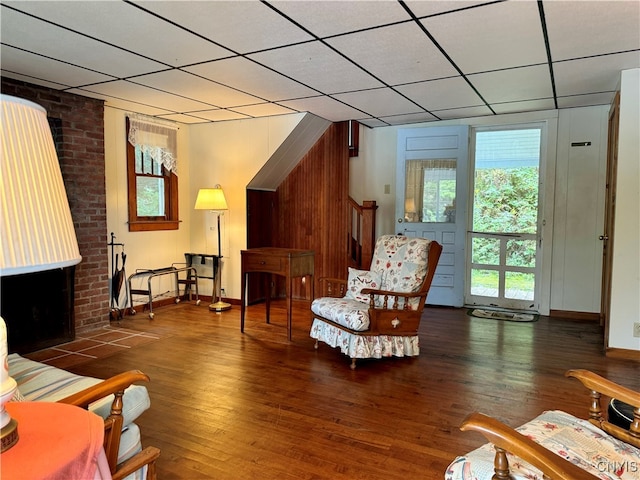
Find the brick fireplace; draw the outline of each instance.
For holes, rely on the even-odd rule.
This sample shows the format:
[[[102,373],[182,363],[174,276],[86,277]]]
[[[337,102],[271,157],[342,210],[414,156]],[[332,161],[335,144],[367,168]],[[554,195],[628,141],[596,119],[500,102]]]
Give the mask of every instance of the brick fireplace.
[[[72,290],[73,308],[72,336],[109,324],[109,274],[107,244],[105,167],[104,142],[104,112],[103,101],[80,96],[3,77],[1,81],[1,93],[30,100],[42,106],[58,130],[55,141],[82,260],[75,268],[75,277]],[[14,301],[23,303],[43,296],[42,286],[34,286],[23,292],[16,299],[3,295],[3,303]],[[48,288],[58,292],[63,296],[70,291],[63,278],[60,284],[53,286],[45,284]],[[11,350],[11,337],[9,343]]]

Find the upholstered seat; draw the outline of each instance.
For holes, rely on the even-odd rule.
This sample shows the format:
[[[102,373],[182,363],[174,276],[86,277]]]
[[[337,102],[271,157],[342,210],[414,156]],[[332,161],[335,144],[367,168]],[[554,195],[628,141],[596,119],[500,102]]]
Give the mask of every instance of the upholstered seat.
[[[17,384],[17,390],[14,396],[14,401],[62,402],[84,407],[106,420],[113,416],[114,394],[109,393],[121,389],[116,383],[121,383],[127,386],[121,399],[116,404],[121,411],[117,416],[117,424],[122,423],[113,454],[107,452],[111,468],[129,462],[132,466],[128,480],[137,480],[145,478],[154,478],[154,473],[148,476],[146,457],[151,458],[148,450],[153,449],[152,455],[156,455],[156,449],[149,447],[143,451],[139,427],[133,422],[150,407],[150,400],[146,386],[129,384],[127,374],[122,374],[122,379],[111,386],[107,387],[106,382],[100,379],[77,375],[62,369],[27,359],[17,354],[10,354],[7,359],[10,374]],[[149,378],[138,372],[131,372],[130,378],[140,381]],[[125,475],[115,475],[115,470],[111,469],[114,478],[120,478]],[[127,471],[119,469],[119,473]]]
[[[340,279],[321,279],[323,296],[314,300],[311,306],[313,321],[310,334],[316,341],[316,349],[319,341],[338,348],[352,359],[351,367],[355,369],[355,361],[359,358],[379,358],[393,356],[415,356],[419,354],[418,329],[425,302],[442,248],[437,242],[426,239],[387,234],[377,239],[370,270],[366,271],[349,268],[347,281]]]
[[[490,480],[494,479],[527,480],[557,479],[568,480],[640,480],[640,394],[617,384],[586,370],[570,370],[564,375],[580,380],[590,392],[589,420],[581,419],[562,411],[547,411],[518,428],[514,429],[487,415],[476,413],[469,415],[460,428],[464,431],[472,430],[483,434],[489,443],[456,458],[449,466],[444,475],[445,480]],[[604,415],[600,402],[602,395],[620,397],[632,407],[631,422],[629,428],[622,428],[610,422]]]

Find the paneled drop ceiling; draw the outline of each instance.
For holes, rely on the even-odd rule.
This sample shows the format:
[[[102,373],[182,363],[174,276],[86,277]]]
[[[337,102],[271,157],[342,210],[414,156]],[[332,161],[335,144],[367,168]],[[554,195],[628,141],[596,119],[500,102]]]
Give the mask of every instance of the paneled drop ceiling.
[[[348,1],[1,1],[1,75],[98,99],[113,107],[190,124],[309,112],[330,121],[356,120],[371,127],[519,112],[604,104],[611,103],[621,70],[640,67],[640,3],[636,1],[572,1],[552,0],[484,1],[406,0]]]

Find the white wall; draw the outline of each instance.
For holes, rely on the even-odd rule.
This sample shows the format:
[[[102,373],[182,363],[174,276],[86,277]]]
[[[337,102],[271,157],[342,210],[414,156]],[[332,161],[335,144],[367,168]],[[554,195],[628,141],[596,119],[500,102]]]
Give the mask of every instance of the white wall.
[[[127,257],[125,268],[128,277],[138,269],[155,269],[170,266],[176,262],[184,262],[184,253],[188,250],[190,242],[190,232],[186,226],[190,215],[189,176],[189,152],[188,129],[183,125],[178,132],[178,147],[179,217],[183,222],[178,230],[150,232],[129,232],[128,227],[127,169],[126,148],[126,133],[125,112],[114,108],[105,107],[104,121],[105,125],[105,143],[107,222],[108,233],[113,232],[116,236],[116,242],[123,243]],[[153,296],[175,289],[171,276],[159,278],[152,288]],[[147,288],[146,281],[138,282],[134,281],[134,288]],[[106,245],[111,237],[105,239],[105,249],[111,261],[111,253]],[[136,297],[141,303],[147,302],[143,297]],[[125,307],[123,298],[121,306]]]
[[[217,217],[210,212],[193,210],[198,190],[220,184],[225,194],[229,209],[221,218],[221,236],[223,263],[221,286],[225,289],[226,297],[237,299],[241,298],[240,251],[246,248],[246,186],[269,158],[305,115],[294,114],[273,117],[190,126],[188,141],[190,148],[190,183],[183,188],[188,197],[188,219],[187,228],[191,241],[188,247],[190,252],[217,254]],[[201,281],[201,289],[204,294],[211,295],[212,285],[210,281]]]
[[[624,70],[621,75],[620,124],[618,151],[618,168],[617,172],[615,224],[613,247],[612,288],[608,347],[613,348],[640,350],[640,339],[632,336],[633,323],[640,321],[640,137],[640,69]]]

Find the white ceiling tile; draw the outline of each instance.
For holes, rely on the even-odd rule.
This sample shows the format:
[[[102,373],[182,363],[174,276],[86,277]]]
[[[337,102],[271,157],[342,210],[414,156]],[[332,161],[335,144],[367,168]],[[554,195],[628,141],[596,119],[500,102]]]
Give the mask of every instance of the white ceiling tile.
[[[178,66],[230,56],[232,52],[176,26],[147,13],[132,5],[123,2],[105,1],[76,1],[71,9],[68,2],[48,1],[7,2],[22,11],[37,15],[50,21],[128,50],[134,50],[138,53],[171,66]],[[99,17],[99,22],[92,21]]]
[[[556,61],[613,52],[617,52],[640,48],[640,2],[636,0],[626,1],[558,1],[544,2],[545,15],[549,37],[552,60]],[[629,20],[625,22],[620,20],[625,18]]]
[[[405,2],[412,12],[418,17],[442,14],[448,12],[454,12],[463,9],[480,6],[487,3],[486,1],[474,1],[452,0],[439,0],[435,1],[415,0],[405,0]]]
[[[389,88],[382,89],[370,90],[333,95],[333,97],[366,113],[372,116],[377,117],[396,115],[404,113],[418,113],[422,111],[420,107]]]
[[[366,119],[359,119],[358,122],[366,126],[371,128],[387,126],[388,124],[378,119],[370,119],[364,118]]]
[[[249,57],[278,71],[308,86],[326,94],[337,93],[384,86],[368,74],[324,45],[319,42],[313,42],[307,44],[297,45],[250,55]]]
[[[547,98],[553,98],[553,93],[549,73],[549,67],[545,65],[535,66],[471,75],[467,77],[487,103],[509,102]]]
[[[264,103],[262,104],[239,107],[234,107],[232,110],[252,117],[258,117],[273,116],[287,114],[298,113],[289,108],[281,106],[276,104],[270,103]]]
[[[437,110],[447,108],[456,108],[482,105],[485,104],[462,77],[453,77],[455,78],[444,79],[399,86],[396,89],[429,111]]]
[[[115,80],[115,77],[110,76],[54,60],[8,46],[2,45],[0,49],[0,57],[2,61],[2,69],[4,70],[20,72],[25,75],[35,78],[45,78],[50,82],[59,84],[58,88],[77,86],[106,81]]]
[[[156,62],[71,32],[7,8],[2,8],[0,36],[2,43],[75,65],[81,65],[89,69],[119,78],[157,70],[165,68],[162,64]]]
[[[82,88],[70,89],[67,92],[87,97],[101,99],[105,101],[105,106],[127,111],[139,113],[154,116],[170,113],[170,111],[153,106],[144,104],[139,102],[126,100],[119,98],[87,90]]]
[[[279,1],[271,2],[276,8],[319,37],[324,37],[402,21],[410,20],[410,16],[399,3],[387,1],[338,1],[313,0],[309,1]]]
[[[239,53],[246,53],[299,42],[310,41],[312,37],[261,2],[252,1],[136,1],[139,5],[175,22],[192,31]]]
[[[520,113],[521,112],[545,110],[552,110],[556,107],[552,98],[542,99],[516,102],[496,103],[491,105],[492,109],[498,114]]]
[[[348,106],[329,97],[324,97],[320,96],[281,102],[281,104],[294,110],[301,112],[311,112],[320,117],[333,122],[343,121],[358,118],[366,118],[366,114]]]
[[[156,115],[157,117],[176,122],[187,124],[195,124],[208,123],[211,121],[185,114],[168,114],[166,115]]]
[[[164,109],[170,112],[176,112],[181,113],[206,109],[211,107],[209,105],[165,92],[127,81],[117,81],[108,83],[93,85],[84,89],[90,91],[117,98],[127,101],[140,103],[153,106]]]
[[[284,76],[245,58],[238,57],[215,61],[184,68],[186,70],[226,85],[233,85],[238,89],[269,101],[276,101],[317,95],[316,91],[306,87]]]
[[[620,72],[625,69],[636,68],[640,67],[640,52],[629,52],[621,54],[601,56],[554,63],[553,66],[557,95],[562,96],[576,94],[592,93],[615,90],[620,78]]]
[[[142,76],[131,79],[132,82],[143,85],[148,86],[172,93],[214,106],[224,108],[234,106],[247,105],[264,102],[261,99],[202,78],[179,70],[171,70]]]
[[[415,123],[427,122],[436,121],[437,117],[425,112],[421,113],[409,114],[384,117],[380,119],[391,125],[399,125]]]
[[[214,122],[222,122],[230,120],[243,120],[251,117],[249,117],[240,113],[234,112],[227,110],[217,109],[219,110],[204,110],[197,112],[190,112],[188,115],[191,117]]]
[[[613,103],[615,92],[611,91],[612,92],[606,92],[594,94],[576,95],[558,98],[558,108],[568,108],[601,105],[609,105]]]
[[[345,35],[327,40],[327,42],[381,80],[389,85],[440,78],[458,74],[451,64],[415,23],[412,22]]]
[[[220,109],[216,110],[211,110],[194,112],[190,112],[190,116],[206,120],[213,121],[223,121],[244,119],[248,119],[249,117],[240,113],[234,112],[227,110]]]
[[[479,105],[481,106],[448,109],[433,111],[433,114],[437,116],[439,119],[443,120],[459,118],[465,118],[483,116],[491,115],[492,113],[488,106],[483,105]]]
[[[529,1],[517,1],[496,3],[479,8],[464,10],[445,15],[431,17],[421,20],[435,39],[447,52],[464,74],[547,62],[546,51],[542,29],[540,23],[537,2]]]

